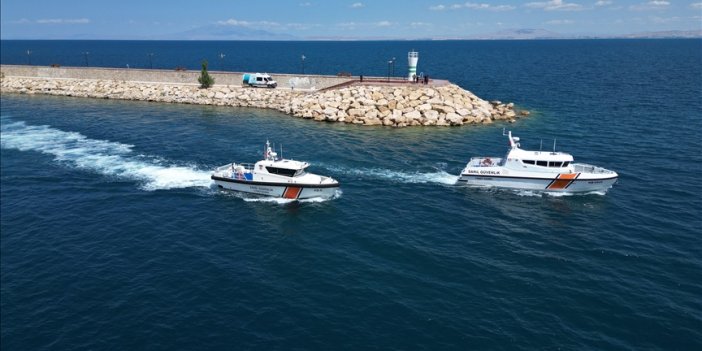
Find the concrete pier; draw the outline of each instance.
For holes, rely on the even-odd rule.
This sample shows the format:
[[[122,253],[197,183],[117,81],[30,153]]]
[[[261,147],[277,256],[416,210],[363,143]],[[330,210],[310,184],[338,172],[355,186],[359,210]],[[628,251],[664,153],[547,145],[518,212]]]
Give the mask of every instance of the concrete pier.
[[[380,77],[364,77],[362,83],[358,77],[345,77],[314,75],[271,74],[280,87],[273,89],[244,87],[241,82],[242,73],[209,71],[215,79],[215,85],[208,89],[200,89],[197,81],[200,71],[180,71],[133,69],[58,67],[2,65],[0,69],[0,92],[5,93],[39,94],[99,98],[243,107],[271,108],[296,117],[319,121],[402,127],[409,126],[445,126],[483,123],[491,123],[496,120],[511,120],[529,114],[525,110],[518,114],[514,111],[513,104],[490,103],[447,81],[433,80],[428,85],[411,83],[406,80],[389,81]]]

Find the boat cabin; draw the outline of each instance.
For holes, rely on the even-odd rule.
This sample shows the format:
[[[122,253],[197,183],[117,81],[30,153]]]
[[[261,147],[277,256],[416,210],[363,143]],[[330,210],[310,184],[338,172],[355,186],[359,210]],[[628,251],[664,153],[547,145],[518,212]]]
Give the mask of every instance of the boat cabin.
[[[305,169],[310,165],[306,162],[302,162],[293,160],[264,160],[257,162],[255,168],[257,173],[261,174],[265,173],[287,177],[298,177],[306,174]]]
[[[525,166],[530,166],[542,168],[567,168],[574,160],[571,154],[557,152],[530,151],[518,149],[512,149],[507,156],[507,162],[515,162]]]
[[[521,169],[545,172],[553,171],[556,172],[562,172],[572,170],[573,156],[567,153],[551,151],[536,151],[524,150],[520,148],[519,137],[513,137],[510,131],[508,135],[510,142],[511,148],[507,155],[505,164],[503,165],[515,169]]]

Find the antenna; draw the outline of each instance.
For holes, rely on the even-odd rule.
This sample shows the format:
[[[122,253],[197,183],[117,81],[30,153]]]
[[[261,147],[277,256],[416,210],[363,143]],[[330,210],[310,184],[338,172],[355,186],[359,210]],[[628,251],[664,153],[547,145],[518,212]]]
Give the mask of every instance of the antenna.
[[[541,139],[540,144],[540,151],[542,151],[543,143],[543,139]]]
[[[283,147],[282,142],[280,146],[281,150],[280,155],[281,160],[284,159],[283,154]]]
[[[554,154],[556,151],[556,138],[554,138],[553,149]]]

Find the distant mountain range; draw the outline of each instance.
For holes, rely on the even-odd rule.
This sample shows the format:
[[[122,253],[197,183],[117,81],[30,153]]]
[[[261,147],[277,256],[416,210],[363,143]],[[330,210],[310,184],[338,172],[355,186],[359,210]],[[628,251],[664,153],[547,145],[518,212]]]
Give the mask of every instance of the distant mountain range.
[[[563,38],[563,35],[558,33],[542,29],[506,29],[490,34],[475,35],[467,37],[467,39],[499,40],[517,40],[540,39],[559,39]]]
[[[453,39],[458,40],[532,40],[559,39],[652,39],[675,38],[702,38],[702,30],[688,30],[686,31],[680,30],[636,33],[619,35],[604,35],[582,34],[563,34],[542,29],[507,29],[492,33],[467,36],[445,37],[431,38],[435,40],[449,40]]]
[[[670,31],[648,32],[637,33],[621,36],[619,37],[623,38],[702,38],[702,30],[698,30],[684,31],[676,30],[678,31]]]
[[[636,33],[619,35],[567,34],[559,33],[543,29],[531,29],[527,28],[513,29],[506,29],[491,33],[465,36],[450,36],[405,38],[385,36],[318,36],[298,37],[287,34],[281,34],[259,29],[253,29],[245,27],[230,27],[213,25],[159,38],[160,39],[187,40],[334,40],[343,41],[366,40],[536,40],[559,39],[640,39],[648,38],[652,39],[667,38],[702,38],[702,30],[680,30]]]
[[[543,29],[520,28],[516,29],[506,29],[491,33],[461,36],[412,37],[408,38],[385,36],[312,36],[300,37],[289,34],[253,28],[248,26],[231,26],[214,24],[176,33],[136,36],[127,36],[84,34],[76,35],[69,37],[62,37],[51,35],[40,38],[28,37],[2,38],[3,40],[12,39],[48,39],[109,40],[228,40],[272,41],[323,40],[350,41],[366,40],[370,41],[377,40],[537,40],[560,39],[652,39],[675,38],[702,38],[702,30],[679,30],[647,32],[617,35],[585,34],[563,34]]]
[[[209,25],[173,34],[156,36],[151,39],[172,40],[301,40],[299,38],[289,34],[272,32],[261,29],[257,29],[241,26]]]

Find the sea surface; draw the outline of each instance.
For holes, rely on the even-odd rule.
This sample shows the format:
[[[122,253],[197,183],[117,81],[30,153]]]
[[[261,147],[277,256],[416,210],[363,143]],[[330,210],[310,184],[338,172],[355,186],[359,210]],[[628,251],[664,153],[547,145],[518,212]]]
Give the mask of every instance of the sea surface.
[[[82,51],[89,52],[90,66],[146,67],[151,51],[154,67],[170,69],[180,64],[196,70],[200,59],[208,57],[216,69],[218,52],[225,52],[224,70],[287,72],[301,69],[299,55],[305,53],[307,73],[386,74],[388,58],[397,57],[396,75],[404,75],[406,51],[419,50],[419,71],[452,81],[486,99],[511,101],[533,113],[517,123],[445,128],[425,127],[398,129],[312,122],[269,110],[6,94],[1,96],[0,239],[1,350],[457,350],[702,350],[702,223],[701,218],[702,40],[557,40],[552,41],[338,42],[226,42],[2,41],[2,64],[25,64],[30,49],[32,64],[84,65]],[[508,150],[502,128],[510,128],[526,148],[552,148],[574,154],[576,160],[616,170],[621,179],[604,195],[551,196],[537,193],[466,188],[453,183],[470,156],[501,156]],[[296,202],[246,196],[216,189],[208,178],[212,169],[228,162],[256,162],[267,139],[284,146],[285,157],[309,161],[312,171],[339,179],[342,191],[333,200]]]

